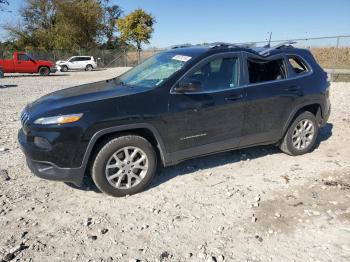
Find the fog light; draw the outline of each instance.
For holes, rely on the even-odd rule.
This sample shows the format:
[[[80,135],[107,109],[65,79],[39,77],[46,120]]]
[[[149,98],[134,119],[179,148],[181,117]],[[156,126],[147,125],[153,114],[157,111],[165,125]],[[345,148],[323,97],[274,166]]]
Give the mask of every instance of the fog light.
[[[52,147],[48,140],[44,138],[40,137],[34,137],[34,144],[38,147],[42,149],[51,149]]]

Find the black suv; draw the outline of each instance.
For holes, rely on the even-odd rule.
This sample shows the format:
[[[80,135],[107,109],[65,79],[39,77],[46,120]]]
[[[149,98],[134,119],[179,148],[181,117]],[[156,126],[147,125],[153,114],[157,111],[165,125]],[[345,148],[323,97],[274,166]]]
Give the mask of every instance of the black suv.
[[[122,75],[113,79],[78,86],[51,93],[26,106],[21,115],[22,126],[18,138],[32,172],[43,178],[81,184],[85,173],[90,174],[99,190],[114,196],[120,196],[137,193],[148,185],[156,171],[158,162],[163,166],[173,165],[187,159],[219,152],[259,145],[274,144],[280,147],[282,151],[290,155],[299,155],[312,151],[320,127],[324,126],[330,114],[329,87],[327,76],[308,50],[295,48],[287,43],[270,48],[251,48],[222,43],[204,46],[177,47],[155,55]]]

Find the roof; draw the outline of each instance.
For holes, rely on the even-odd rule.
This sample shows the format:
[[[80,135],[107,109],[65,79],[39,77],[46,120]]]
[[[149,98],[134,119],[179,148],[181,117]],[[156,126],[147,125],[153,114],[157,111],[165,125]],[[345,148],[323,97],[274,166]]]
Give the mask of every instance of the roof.
[[[292,47],[293,42],[283,42],[271,47],[251,47],[247,45],[239,45],[227,43],[219,42],[209,44],[201,45],[192,45],[186,44],[172,47],[168,52],[181,53],[182,54],[191,56],[196,55],[200,55],[210,51],[213,53],[218,53],[226,51],[243,51],[247,52],[264,57],[267,57],[275,54],[282,53],[287,49],[293,49],[294,51],[299,49]]]

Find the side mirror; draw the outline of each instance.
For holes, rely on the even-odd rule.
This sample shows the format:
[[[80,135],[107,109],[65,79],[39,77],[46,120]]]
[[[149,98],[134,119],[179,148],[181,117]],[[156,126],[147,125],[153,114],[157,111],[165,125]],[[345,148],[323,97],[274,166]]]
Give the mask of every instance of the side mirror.
[[[201,82],[197,80],[182,80],[174,89],[174,91],[178,93],[195,92],[200,90],[201,88]]]

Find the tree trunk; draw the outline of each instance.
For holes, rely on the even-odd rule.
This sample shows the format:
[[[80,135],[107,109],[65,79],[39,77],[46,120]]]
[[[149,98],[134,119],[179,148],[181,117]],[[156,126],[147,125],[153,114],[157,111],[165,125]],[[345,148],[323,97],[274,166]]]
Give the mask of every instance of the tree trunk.
[[[137,45],[138,59],[138,64],[142,63],[141,62],[141,43],[138,42]]]

